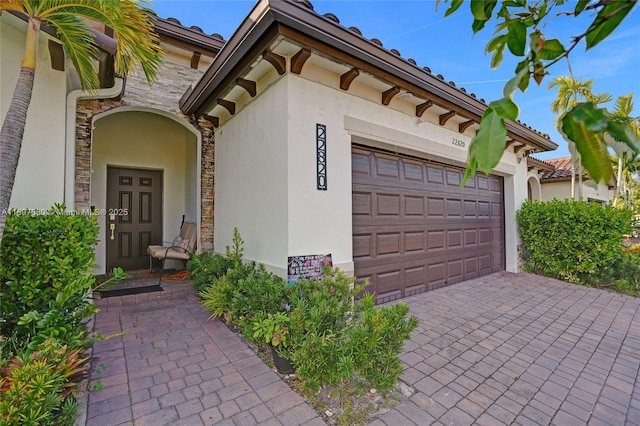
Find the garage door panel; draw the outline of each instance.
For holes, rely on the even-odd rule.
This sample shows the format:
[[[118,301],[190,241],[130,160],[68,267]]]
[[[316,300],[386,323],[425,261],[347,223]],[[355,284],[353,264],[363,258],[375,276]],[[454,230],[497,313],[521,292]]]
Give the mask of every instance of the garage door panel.
[[[477,231],[476,229],[472,229],[470,230],[464,230],[464,246],[466,247],[477,246],[478,241],[477,236]]]
[[[454,170],[446,169],[445,176],[446,174],[446,181],[447,185],[456,187],[458,188],[461,182],[461,175],[459,171],[458,170]]]
[[[427,173],[427,179],[429,182],[442,184],[443,182],[444,184],[443,172],[443,168],[439,166],[432,166],[426,165]]]
[[[363,176],[372,176],[370,165],[369,152],[352,151],[352,166],[353,174],[357,174]]]
[[[425,239],[426,239],[424,231],[418,231],[416,232],[404,232],[404,254],[410,254],[416,252],[425,252]]]
[[[445,213],[445,199],[443,198],[427,197],[427,215],[430,217],[434,217],[439,216],[444,217]]]
[[[395,299],[504,269],[504,235],[502,191],[502,179],[495,176],[476,175],[462,190],[459,186],[464,171],[457,168],[384,153],[371,152],[366,156],[368,163],[363,160],[366,150],[358,148],[354,150],[353,195],[353,217],[355,274],[359,277],[370,277],[379,302]]]
[[[440,250],[445,248],[445,235],[446,235],[444,230],[436,230],[432,231],[427,231],[427,245],[428,251]]]
[[[454,230],[448,230],[446,234],[447,236],[447,248],[451,248],[460,247],[462,246],[462,230],[456,229]]]
[[[373,195],[371,192],[353,192],[352,197],[352,211],[354,219],[358,218],[361,219],[371,219],[373,216],[372,204],[373,205],[372,199]]]
[[[376,197],[376,210],[375,212],[376,216],[391,216],[392,219],[400,219],[401,215],[400,206],[401,199],[400,195],[379,193]]]
[[[420,163],[416,163],[408,161],[402,161],[401,165],[403,169],[403,177],[405,181],[410,182],[412,181],[421,185],[424,184],[424,166]]]
[[[478,266],[478,257],[474,256],[470,257],[464,259],[464,273],[465,279],[471,279],[477,277],[479,269]]]
[[[462,215],[462,200],[458,199],[447,199],[446,203],[447,209],[446,213],[447,217],[461,217]]]
[[[353,235],[353,252],[354,260],[369,260],[374,258],[373,253],[373,234],[364,234],[360,235]]]
[[[446,272],[448,280],[446,280],[450,283],[455,280],[460,281],[463,276],[463,259],[457,259],[455,260],[451,260],[446,263]]]
[[[383,255],[397,255],[401,254],[400,247],[400,232],[395,232],[391,233],[378,233],[376,236],[375,253],[377,258]]]
[[[471,200],[465,200],[464,203],[464,214],[465,218],[474,218],[478,216],[478,206],[476,201]]]
[[[425,201],[424,196],[406,195],[404,197],[404,213],[405,217],[416,217],[420,218],[424,217],[425,211],[424,207]]]
[[[376,156],[375,167],[376,177],[382,177],[394,180],[400,180],[399,166],[400,160],[383,157]]]

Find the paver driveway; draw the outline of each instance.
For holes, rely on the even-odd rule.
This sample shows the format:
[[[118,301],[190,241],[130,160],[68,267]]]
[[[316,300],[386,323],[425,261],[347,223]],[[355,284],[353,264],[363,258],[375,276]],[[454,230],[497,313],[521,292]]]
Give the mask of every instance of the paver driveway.
[[[374,424],[400,425],[413,424],[493,425],[506,424],[539,425],[553,424],[562,425],[640,425],[640,299],[583,287],[533,275],[502,273],[468,281],[404,300],[421,321],[402,357],[407,368],[401,378],[418,391],[408,401],[404,401]]]
[[[480,278],[404,299],[421,322],[401,356],[407,369],[400,379],[415,388],[415,393],[371,424],[376,425],[482,424],[563,425],[579,424],[640,425],[640,300],[532,275],[502,273]],[[244,342],[218,321],[209,321],[190,287],[168,288],[166,292],[97,300],[102,311],[96,316],[96,329],[104,334],[128,330],[125,336],[94,344],[94,353],[108,369],[92,378],[103,382],[104,390],[90,393],[87,422],[88,426],[125,424],[146,425],[181,424],[185,425],[324,424],[323,420],[254,355]]]

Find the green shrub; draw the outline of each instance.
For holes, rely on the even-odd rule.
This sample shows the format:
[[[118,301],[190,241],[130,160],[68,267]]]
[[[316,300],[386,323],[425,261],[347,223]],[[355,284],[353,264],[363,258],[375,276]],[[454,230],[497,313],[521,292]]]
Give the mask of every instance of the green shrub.
[[[388,390],[395,384],[402,371],[402,364],[398,357],[403,344],[417,324],[417,318],[408,314],[408,306],[400,304],[379,308],[374,307],[374,296],[366,295],[359,301],[353,302],[364,286],[355,284],[355,279],[336,269],[327,268],[322,279],[304,280],[289,286],[285,280],[266,271],[264,265],[242,264],[242,240],[236,228],[234,235],[233,249],[227,248],[227,258],[234,263],[223,276],[212,280],[212,284],[200,292],[204,307],[216,317],[239,324],[245,338],[259,345],[270,344],[278,348],[278,353],[292,362],[304,388],[315,390],[321,386],[335,384],[353,378],[357,374],[381,390]]]
[[[623,248],[619,257],[599,274],[601,277],[600,282],[594,285],[603,288],[609,288],[618,292],[637,297],[640,297],[640,244],[634,246]]]
[[[577,201],[564,201],[555,200],[547,202],[526,202],[517,213],[517,218],[524,245],[523,259],[526,263],[525,268],[530,271],[576,283],[591,283],[598,274],[619,258],[623,236],[631,231],[631,221],[632,215],[631,211]]]
[[[233,266],[233,262],[227,258],[219,254],[215,254],[208,252],[203,252],[191,256],[188,262],[187,267],[190,273],[193,286],[198,293],[204,290],[213,283],[214,280],[226,274],[227,270]]]
[[[48,336],[55,337],[68,344],[74,349],[83,345],[85,334],[80,328],[80,323],[97,311],[87,297],[95,281],[92,271],[94,264],[94,246],[97,242],[98,228],[96,216],[68,214],[62,205],[56,205],[46,215],[27,211],[13,212],[8,215],[0,252],[0,309],[6,322],[3,326],[3,334],[17,338],[33,349]]]
[[[371,293],[360,298],[358,320],[354,321],[354,325],[349,331],[349,344],[357,370],[361,376],[368,380],[376,387],[382,389],[391,389],[404,369],[398,356],[406,340],[410,338],[411,332],[418,326],[418,319],[414,316],[407,317],[410,308],[405,304],[401,303],[375,308],[375,297]]]
[[[215,318],[220,318],[224,320],[228,323],[233,319],[229,313],[232,300],[234,289],[233,281],[226,275],[225,275],[214,280],[211,285],[207,287],[199,293],[204,308],[211,313],[210,319]]]
[[[200,292],[204,308],[212,313],[212,317],[220,317],[228,321],[237,321],[243,317],[253,315],[260,312],[267,313],[276,313],[282,310],[287,301],[287,285],[285,280],[266,271],[262,264],[257,269],[255,263],[241,264],[228,270],[226,275],[214,280],[211,286]]]
[[[8,426],[19,425],[71,425],[75,420],[77,409],[73,394],[73,389],[86,373],[88,358],[82,357],[79,350],[72,351],[54,339],[47,339],[41,343],[37,352],[28,350],[1,366],[0,371],[0,424]]]

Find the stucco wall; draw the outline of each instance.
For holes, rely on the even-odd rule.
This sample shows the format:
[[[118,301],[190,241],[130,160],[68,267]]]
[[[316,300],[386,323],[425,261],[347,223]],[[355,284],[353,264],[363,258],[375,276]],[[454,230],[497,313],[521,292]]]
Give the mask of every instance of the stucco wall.
[[[461,165],[466,163],[467,149],[452,144],[452,138],[463,140],[467,148],[472,136],[460,134],[455,123],[451,128],[443,127],[415,118],[415,106],[399,101],[391,108],[380,105],[378,92],[377,102],[370,100],[365,86],[347,92],[315,82],[326,80],[319,69],[301,76],[288,74],[216,131],[216,248],[218,252],[231,241],[230,232],[236,223],[246,242],[245,257],[265,263],[284,273],[288,256],[331,253],[335,265],[348,272],[353,272],[352,247],[351,144],[355,142]],[[527,170],[525,162],[517,163],[514,153],[507,152],[495,172],[505,177],[506,238],[507,270],[517,271],[517,236],[514,212],[527,197]],[[319,191],[316,187],[316,123],[326,124],[328,191]],[[271,173],[265,174],[263,165],[255,161],[260,158],[265,162],[273,162]],[[270,197],[260,193],[263,189],[269,191]],[[261,241],[252,241],[254,233]],[[242,166],[233,167],[234,161]],[[286,166],[286,174],[280,168]]]
[[[54,203],[63,201],[64,195],[65,115],[66,83],[65,71],[52,70],[48,45],[49,36],[41,32],[33,94],[29,108],[21,153],[10,205],[14,208],[28,208],[45,209],[51,207]],[[25,40],[26,23],[8,13],[3,13],[0,17],[0,115],[3,122],[19,75]]]
[[[238,228],[245,243],[244,257],[263,263],[272,270],[282,273],[281,268],[286,265],[288,232],[287,171],[287,129],[290,119],[287,109],[288,88],[286,79],[280,79],[255,102],[251,103],[216,132],[215,165],[215,221],[214,246],[216,251],[224,252],[225,246],[231,245],[234,227]]]
[[[545,201],[556,199],[562,200],[571,198],[571,180],[566,181],[552,182],[542,182],[542,200]],[[611,198],[610,191],[606,184],[597,184],[593,181],[587,181],[582,183],[582,198],[585,200],[593,199],[607,203],[611,203]],[[579,198],[577,178],[576,182],[575,199]]]

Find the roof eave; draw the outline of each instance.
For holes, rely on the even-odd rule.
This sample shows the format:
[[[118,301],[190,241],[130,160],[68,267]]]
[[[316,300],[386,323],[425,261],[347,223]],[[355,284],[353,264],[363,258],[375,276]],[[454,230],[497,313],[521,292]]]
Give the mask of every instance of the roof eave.
[[[486,108],[485,104],[396,55],[348,29],[318,14],[309,11],[305,6],[287,1],[276,1],[264,0],[259,2],[230,39],[190,94],[180,103],[180,107],[185,114],[203,115],[208,98],[227,73],[237,65],[248,50],[274,24],[281,24],[305,35],[342,51],[381,70],[393,75],[442,99],[468,111],[479,119]],[[507,121],[507,130],[522,138],[532,142],[542,150],[554,150],[559,146],[539,133],[518,123]],[[251,22],[249,17],[259,15],[260,20]]]

